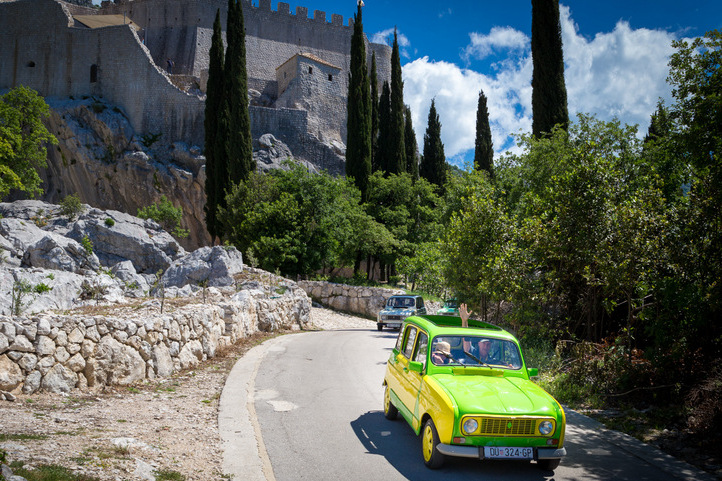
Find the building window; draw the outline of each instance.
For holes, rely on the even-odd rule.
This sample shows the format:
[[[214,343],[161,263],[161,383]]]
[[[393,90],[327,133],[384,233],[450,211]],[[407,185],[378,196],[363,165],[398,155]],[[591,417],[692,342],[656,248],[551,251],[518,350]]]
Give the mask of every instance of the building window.
[[[96,64],[92,64],[90,68],[90,83],[96,83],[97,81],[98,72],[98,68]]]
[[[332,74],[329,74],[328,76],[328,80],[331,81],[333,81],[333,77]]]
[[[313,68],[311,67],[309,67],[308,72],[310,74],[314,73],[313,72]]]

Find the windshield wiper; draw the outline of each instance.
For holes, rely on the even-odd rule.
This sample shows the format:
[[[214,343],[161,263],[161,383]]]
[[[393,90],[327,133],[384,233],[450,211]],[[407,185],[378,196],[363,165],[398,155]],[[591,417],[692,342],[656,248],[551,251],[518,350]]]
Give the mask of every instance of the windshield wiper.
[[[464,354],[475,360],[481,365],[483,365],[487,367],[491,367],[491,366],[480,359],[469,352],[468,351],[464,351]]]

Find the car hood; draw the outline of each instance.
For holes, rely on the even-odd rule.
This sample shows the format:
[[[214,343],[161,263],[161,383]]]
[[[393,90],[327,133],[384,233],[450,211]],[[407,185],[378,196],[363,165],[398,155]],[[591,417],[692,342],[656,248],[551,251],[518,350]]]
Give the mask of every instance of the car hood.
[[[531,381],[521,378],[511,377],[507,378],[478,375],[461,375],[444,374],[434,376],[456,402],[462,414],[528,415],[546,415],[556,417],[557,413],[556,401],[547,393]]]

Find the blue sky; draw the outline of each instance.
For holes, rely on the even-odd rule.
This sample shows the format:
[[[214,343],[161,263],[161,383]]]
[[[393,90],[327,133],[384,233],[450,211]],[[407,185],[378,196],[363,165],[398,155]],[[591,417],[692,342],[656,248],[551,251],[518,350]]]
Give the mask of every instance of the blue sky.
[[[435,99],[442,127],[442,137],[448,161],[460,166],[473,158],[476,110],[479,90],[483,89],[487,98],[496,156],[515,147],[509,134],[531,131],[531,0],[418,1],[364,0],[363,19],[365,34],[373,41],[391,43],[394,26],[399,33],[404,81],[404,100],[411,108],[418,143],[421,150],[431,99]],[[660,97],[669,101],[671,94],[666,81],[672,40],[701,36],[711,29],[722,29],[722,3],[718,0],[604,0],[561,0],[560,11],[565,61],[565,72],[570,117],[579,112],[592,113],[604,121],[616,117],[626,124],[638,124],[643,136]],[[292,13],[298,5],[308,7],[310,16],[317,10],[343,15],[345,23],[356,11],[356,0],[305,0],[301,3],[290,3]],[[276,9],[277,0],[272,0],[272,9]]]

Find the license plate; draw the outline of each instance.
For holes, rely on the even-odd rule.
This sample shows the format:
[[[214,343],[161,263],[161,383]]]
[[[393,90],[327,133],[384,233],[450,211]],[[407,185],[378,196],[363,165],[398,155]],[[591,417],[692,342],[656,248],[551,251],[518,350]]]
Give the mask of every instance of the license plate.
[[[484,455],[486,459],[533,459],[533,448],[525,447],[484,447]]]

